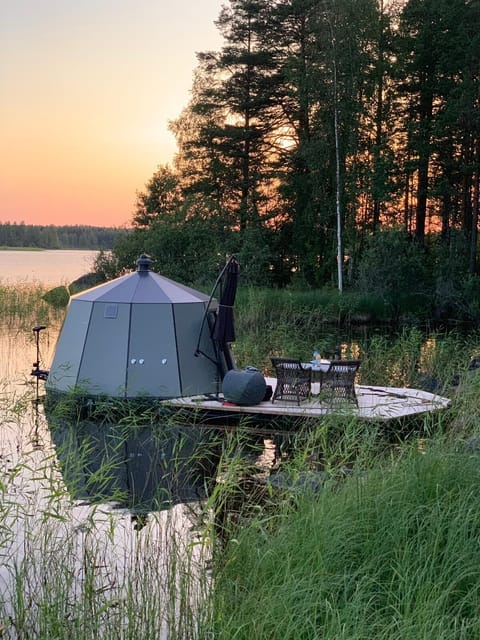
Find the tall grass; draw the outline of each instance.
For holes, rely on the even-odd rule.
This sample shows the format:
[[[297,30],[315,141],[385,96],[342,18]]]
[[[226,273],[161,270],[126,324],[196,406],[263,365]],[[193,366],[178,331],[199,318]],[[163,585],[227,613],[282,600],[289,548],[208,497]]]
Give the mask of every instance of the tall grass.
[[[42,414],[30,416],[30,422],[37,420],[35,431],[19,435],[27,421],[29,406],[26,402],[22,424],[10,426],[17,443],[3,439],[0,461],[0,556],[0,626],[2,637],[28,639],[79,638],[194,638],[210,582],[208,567],[211,550],[203,531],[201,510],[197,498],[187,493],[178,495],[181,487],[201,475],[196,461],[211,453],[211,444],[200,440],[193,445],[190,434],[167,435],[168,425],[137,424],[110,425],[46,423]]]
[[[422,453],[413,448],[403,450],[399,459],[361,474],[353,474],[341,483],[325,484],[317,494],[302,492],[276,517],[258,518],[239,530],[217,567],[212,606],[213,623],[208,630],[215,638],[309,640],[317,638],[339,640],[408,638],[469,639],[480,637],[478,610],[480,594],[480,557],[477,550],[480,528],[480,471],[478,455],[469,455],[447,446],[429,448]]]
[[[348,291],[341,294],[336,290],[327,288],[311,290],[246,288],[239,290],[236,306],[249,311],[250,315],[255,314],[260,321],[264,315],[268,313],[268,318],[274,319],[278,314],[290,313],[292,323],[299,327],[305,326],[310,322],[318,323],[375,322],[381,322],[389,319],[385,311],[385,306],[381,301]]]
[[[406,327],[396,331],[378,328],[339,328],[325,321],[322,292],[307,293],[254,290],[242,291],[236,315],[237,342],[233,345],[238,366],[254,365],[271,374],[271,356],[282,355],[297,357],[304,361],[310,361],[314,346],[326,356],[338,350],[344,358],[358,358],[362,361],[358,376],[359,382],[368,385],[423,386],[432,391],[443,391],[451,386],[458,374],[464,373],[472,357],[480,354],[480,334],[473,331],[467,334],[459,331],[429,331],[427,339],[425,331],[417,327]]]
[[[70,504],[65,497],[63,506],[58,500],[50,501],[50,510],[46,512],[43,505],[26,501],[21,507],[9,505],[9,525],[14,518],[25,527],[16,526],[15,537],[3,558],[3,569],[2,590],[0,617],[4,636],[11,638],[79,638],[194,638],[199,610],[208,586],[203,567],[208,554],[193,530],[194,522],[181,506],[153,514],[140,531],[135,529],[128,513],[115,512],[108,508]],[[42,509],[43,518],[34,518],[34,507]]]
[[[15,285],[0,285],[0,323],[9,326],[14,326],[20,329],[30,328],[35,325],[40,324],[47,324],[53,320],[57,321],[63,317],[64,309],[60,310],[48,304],[43,298],[47,292],[46,288],[40,285],[24,284],[20,283]]]

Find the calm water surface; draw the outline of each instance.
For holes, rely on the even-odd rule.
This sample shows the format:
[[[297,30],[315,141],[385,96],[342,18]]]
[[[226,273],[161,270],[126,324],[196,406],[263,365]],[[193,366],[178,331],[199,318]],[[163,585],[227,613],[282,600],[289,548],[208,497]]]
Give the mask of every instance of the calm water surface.
[[[17,250],[2,250],[0,254],[0,282],[5,284],[26,283],[40,283],[50,286],[65,285],[92,270],[93,262],[99,252],[88,250],[45,250],[39,251]]]

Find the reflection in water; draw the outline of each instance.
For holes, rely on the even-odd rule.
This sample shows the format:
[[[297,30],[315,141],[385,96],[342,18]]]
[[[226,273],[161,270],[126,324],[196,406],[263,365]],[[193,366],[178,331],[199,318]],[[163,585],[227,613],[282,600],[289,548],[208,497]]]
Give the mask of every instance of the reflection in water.
[[[175,504],[196,501],[206,497],[208,487],[216,474],[217,458],[215,440],[209,431],[189,427],[183,428],[164,424],[150,425],[128,425],[82,421],[75,424],[64,423],[51,425],[51,433],[65,484],[74,500],[84,500],[96,503],[109,502],[120,508],[128,509],[138,520],[150,512],[168,508]]]
[[[205,543],[198,501],[204,494],[215,460],[209,454],[215,450],[206,433],[146,426],[85,423],[73,424],[48,424],[41,404],[28,398],[21,414],[12,413],[10,420],[2,423],[0,458],[0,621],[5,638],[57,637],[55,629],[60,627],[73,638],[116,637],[154,637],[163,640],[177,636],[187,622],[193,626],[208,592],[210,549]]]

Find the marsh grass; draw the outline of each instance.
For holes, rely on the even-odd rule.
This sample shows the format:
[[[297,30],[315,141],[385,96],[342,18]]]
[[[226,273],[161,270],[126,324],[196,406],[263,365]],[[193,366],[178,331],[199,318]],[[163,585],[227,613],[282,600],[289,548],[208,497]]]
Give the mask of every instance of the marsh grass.
[[[329,307],[330,294],[322,291],[311,292],[307,294],[296,291],[286,291],[255,289],[239,290],[236,312],[237,334],[243,338],[235,344],[235,354],[240,362],[248,364],[255,363],[264,368],[270,367],[270,355],[284,354],[288,351],[301,357],[310,359],[313,346],[318,340],[320,349],[324,346],[319,338],[319,329],[325,321],[325,314],[330,317]]]
[[[309,324],[334,323],[338,324],[354,321],[375,321],[380,322],[388,318],[383,302],[347,290],[341,294],[335,289],[317,289],[313,290],[245,288],[239,290],[237,307],[241,316],[250,318],[251,329],[257,326],[267,326],[271,329],[275,329],[275,320],[284,316],[289,316],[292,329],[296,328],[300,329],[307,328]]]
[[[361,379],[370,384],[382,385],[386,382],[393,386],[419,386],[426,382],[433,386],[430,390],[439,392],[453,386],[457,376],[465,373],[471,359],[480,352],[480,343],[477,334],[470,334],[467,338],[464,334],[454,332],[448,333],[432,332],[426,340],[424,332],[416,328],[407,328],[395,336],[381,335],[374,335],[365,342],[361,351]]]
[[[478,638],[480,633],[478,610],[480,591],[480,561],[478,553],[478,537],[480,533],[480,506],[477,499],[480,483],[479,458],[445,446],[434,446],[420,453],[415,447],[404,448],[395,461],[349,476],[340,483],[326,483],[316,494],[305,491],[294,494],[294,498],[276,518],[258,518],[240,530],[217,568],[214,592],[212,633],[219,638],[347,639],[436,638]]]
[[[47,291],[42,285],[35,285],[18,283],[14,286],[0,284],[0,323],[9,326],[13,326],[21,330],[27,329],[39,324],[48,324],[53,321],[58,322],[63,316],[64,310],[57,309],[48,304],[43,298]]]
[[[1,615],[5,636],[15,638],[135,638],[140,637],[169,638],[192,638],[207,584],[203,584],[204,546],[199,543],[192,532],[193,521],[180,508],[154,514],[140,531],[134,530],[127,514],[112,511],[107,508],[67,505],[61,509],[50,510],[39,524],[30,516],[30,525],[24,530],[21,551],[11,549],[7,562],[13,567],[11,575],[3,579]],[[23,523],[25,514],[19,513]]]
[[[418,327],[407,327],[393,330],[386,327],[368,330],[352,327],[348,329],[335,328],[330,311],[332,293],[321,291],[310,292],[253,290],[239,291],[239,303],[236,309],[237,341],[234,345],[234,351],[239,367],[255,365],[268,374],[272,373],[270,357],[280,355],[298,357],[305,362],[311,359],[314,346],[318,348],[321,354],[328,355],[335,351],[340,351],[342,357],[362,359],[357,380],[362,384],[423,387],[428,390],[440,392],[451,387],[454,379],[465,371],[471,359],[480,353],[480,336],[474,330],[467,333],[456,331],[429,331],[426,339],[426,332]]]

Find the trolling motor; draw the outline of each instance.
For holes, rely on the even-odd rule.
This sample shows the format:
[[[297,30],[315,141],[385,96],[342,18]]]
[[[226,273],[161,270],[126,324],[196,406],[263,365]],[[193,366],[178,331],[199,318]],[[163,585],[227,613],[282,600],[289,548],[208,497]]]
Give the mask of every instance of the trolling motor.
[[[39,342],[40,332],[45,329],[46,329],[46,325],[39,325],[32,328],[35,335],[36,343],[36,360],[33,364],[33,368],[30,374],[34,376],[39,380],[46,380],[48,376],[48,371],[40,368],[40,351]]]

